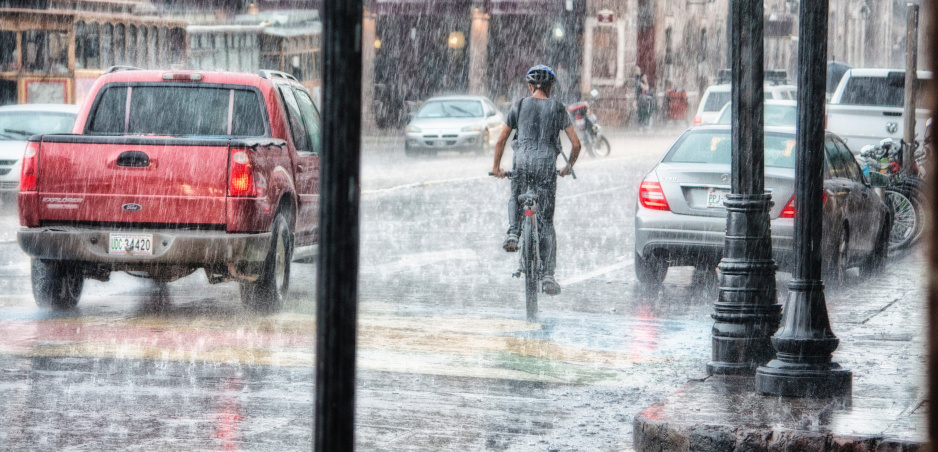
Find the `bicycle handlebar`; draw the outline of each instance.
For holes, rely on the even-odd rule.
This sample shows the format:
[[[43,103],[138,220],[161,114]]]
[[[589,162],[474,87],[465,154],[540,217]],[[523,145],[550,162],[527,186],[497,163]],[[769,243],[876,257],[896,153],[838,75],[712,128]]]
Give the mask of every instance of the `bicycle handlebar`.
[[[506,176],[506,177],[510,179],[513,178],[513,172],[511,171],[506,171],[504,172]],[[495,176],[495,173],[491,172],[487,172],[489,176]],[[574,176],[571,170],[571,175],[572,175],[575,180],[577,176]],[[558,169],[556,172],[558,175],[560,172]]]

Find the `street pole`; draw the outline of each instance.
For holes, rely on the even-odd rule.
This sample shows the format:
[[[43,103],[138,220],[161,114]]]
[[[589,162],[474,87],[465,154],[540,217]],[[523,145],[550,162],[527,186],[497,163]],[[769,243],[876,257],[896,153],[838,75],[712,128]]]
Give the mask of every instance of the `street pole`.
[[[821,279],[822,265],[821,254],[817,251],[822,249],[822,202],[825,131],[824,125],[828,18],[829,0],[801,1],[800,8],[797,122],[796,135],[795,202],[794,235],[795,268],[789,286],[789,296],[783,312],[781,326],[772,339],[778,357],[757,370],[756,389],[761,394],[791,397],[818,397],[839,396],[851,393],[851,373],[831,361],[833,351],[837,348],[839,341],[831,330],[824,294],[824,285]]]
[[[915,4],[908,3],[906,62],[904,98],[904,141],[907,145],[902,147],[902,164],[901,173],[905,176],[912,176],[914,158],[912,145],[915,139],[916,115],[916,101],[918,97],[917,74],[918,28],[919,6]]]
[[[720,292],[712,316],[715,321],[712,331],[712,360],[707,366],[708,374],[754,374],[757,367],[769,361],[775,355],[769,338],[778,326],[780,307],[777,303],[775,275],[777,267],[772,257],[769,212],[772,206],[771,195],[764,193],[764,95],[763,0],[732,0],[730,6],[732,37],[731,69],[732,73],[731,99],[732,119],[731,133],[732,139],[731,192],[723,202],[728,213],[723,256],[720,265]]]
[[[322,11],[323,35],[323,88],[322,111],[323,149],[321,171],[319,234],[320,250],[317,272],[317,322],[314,449],[320,452],[341,452],[354,450],[354,404],[359,247],[359,221],[361,140],[362,52],[362,0],[324,0]]]

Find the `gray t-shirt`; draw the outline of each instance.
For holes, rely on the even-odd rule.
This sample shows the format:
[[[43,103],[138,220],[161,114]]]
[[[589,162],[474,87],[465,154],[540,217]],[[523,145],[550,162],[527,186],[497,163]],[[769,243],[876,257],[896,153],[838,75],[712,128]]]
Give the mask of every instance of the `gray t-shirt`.
[[[570,117],[562,103],[549,99],[542,99],[527,97],[514,102],[507,116],[506,124],[512,129],[516,130],[514,145],[514,157],[516,161],[520,158],[524,159],[556,161],[556,157],[561,151],[560,132],[572,123]]]

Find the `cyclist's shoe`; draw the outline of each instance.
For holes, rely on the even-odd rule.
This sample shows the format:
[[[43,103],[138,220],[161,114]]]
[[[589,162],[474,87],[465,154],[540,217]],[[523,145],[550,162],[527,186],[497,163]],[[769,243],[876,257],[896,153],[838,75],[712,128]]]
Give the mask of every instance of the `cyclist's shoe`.
[[[503,243],[503,247],[506,252],[516,252],[518,249],[518,242],[519,240],[517,234],[509,234]]]
[[[561,294],[561,288],[554,278],[553,276],[544,276],[542,283],[542,290],[545,294],[553,296]]]

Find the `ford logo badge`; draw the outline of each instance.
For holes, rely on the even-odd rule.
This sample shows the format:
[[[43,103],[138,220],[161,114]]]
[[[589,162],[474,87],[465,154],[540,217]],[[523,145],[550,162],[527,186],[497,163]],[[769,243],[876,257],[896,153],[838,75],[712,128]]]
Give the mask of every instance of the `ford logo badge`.
[[[128,212],[138,212],[138,211],[142,210],[142,206],[138,204],[134,203],[127,203],[122,205],[122,209]]]

